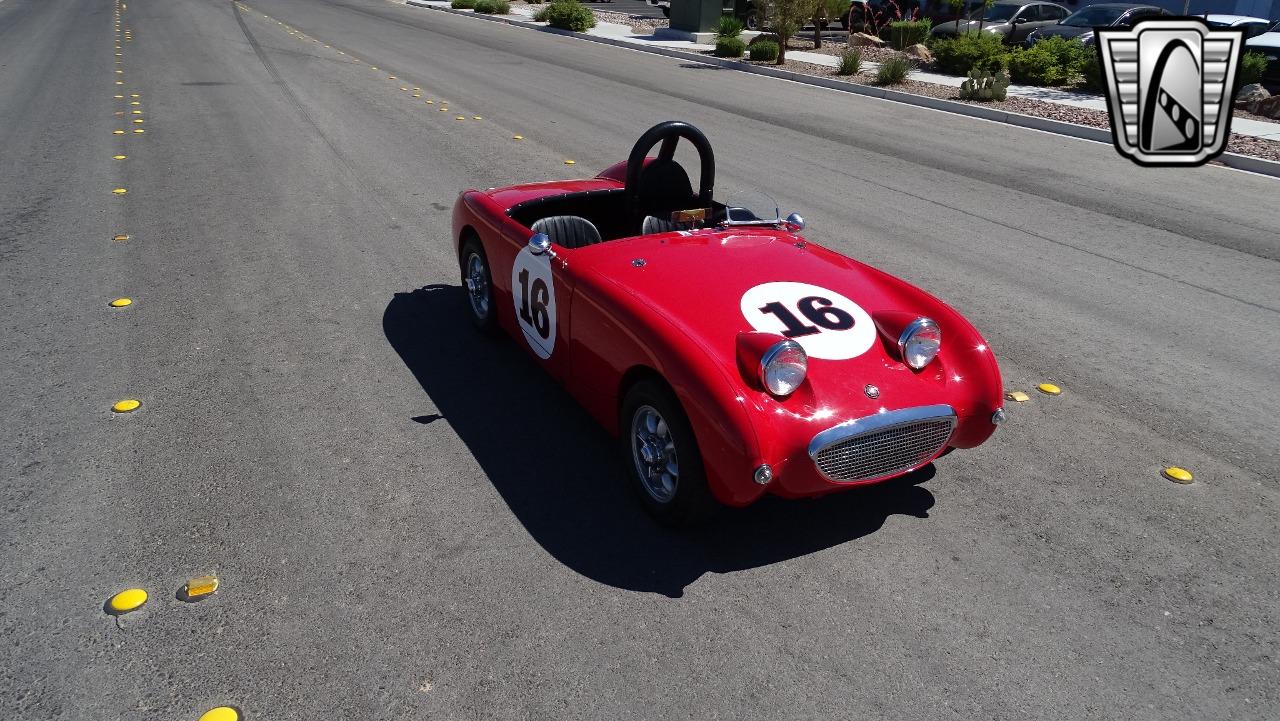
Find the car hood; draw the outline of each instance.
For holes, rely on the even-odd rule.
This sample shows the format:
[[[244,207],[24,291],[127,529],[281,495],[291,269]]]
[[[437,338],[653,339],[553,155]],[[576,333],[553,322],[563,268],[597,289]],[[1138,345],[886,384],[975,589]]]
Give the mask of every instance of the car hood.
[[[780,314],[761,310],[777,302],[811,333],[793,336],[809,353],[809,390],[796,394],[806,414],[828,409],[852,416],[931,402],[949,402],[962,414],[978,398],[961,385],[1000,388],[998,372],[983,339],[971,325],[946,304],[906,282],[781,230],[751,228],[658,234],[604,243],[577,251],[580,258],[592,264],[599,275],[653,311],[720,363],[727,375],[743,378],[737,355],[738,333],[754,331],[781,332],[785,327]],[[943,351],[924,371],[913,371],[898,358],[896,334],[917,316],[929,316],[943,328]],[[830,296],[834,307],[848,309],[853,327],[836,330],[822,329],[798,307],[806,297]],[[866,396],[867,383],[884,390],[878,401]],[[810,310],[823,308],[823,302],[815,301]]]

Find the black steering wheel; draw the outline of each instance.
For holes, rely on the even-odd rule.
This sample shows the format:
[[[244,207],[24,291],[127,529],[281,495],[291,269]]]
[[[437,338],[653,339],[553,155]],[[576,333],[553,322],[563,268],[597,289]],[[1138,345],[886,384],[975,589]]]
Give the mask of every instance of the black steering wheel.
[[[696,199],[698,207],[711,208],[715,171],[714,156],[709,142],[705,135],[693,125],[682,121],[666,121],[654,126],[644,133],[635,144],[628,158],[624,191],[628,210],[637,222],[652,211],[667,211],[690,208],[660,206],[685,203]],[[700,185],[697,197],[693,197],[687,174],[674,160],[675,149],[681,137],[690,142],[697,150],[700,160]],[[661,146],[657,158],[646,166],[645,162],[650,150],[660,142]]]

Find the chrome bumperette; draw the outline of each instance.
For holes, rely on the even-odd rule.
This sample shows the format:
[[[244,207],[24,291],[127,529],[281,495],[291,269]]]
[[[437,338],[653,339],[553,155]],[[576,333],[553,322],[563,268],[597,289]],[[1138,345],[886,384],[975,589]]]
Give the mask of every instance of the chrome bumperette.
[[[937,456],[945,447],[957,425],[957,416],[950,405],[938,404],[884,412],[840,424],[816,434],[809,444],[808,453],[820,473],[829,480],[840,482],[871,480],[914,470]]]

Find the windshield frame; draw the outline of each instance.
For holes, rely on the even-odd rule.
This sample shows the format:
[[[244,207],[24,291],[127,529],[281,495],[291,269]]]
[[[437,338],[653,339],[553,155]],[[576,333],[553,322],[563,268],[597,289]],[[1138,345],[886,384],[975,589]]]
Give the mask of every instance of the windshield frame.
[[[1111,26],[1133,8],[1101,8],[1095,5],[1082,8],[1061,21],[1059,24],[1071,27],[1081,27],[1088,28],[1104,26]],[[1076,18],[1088,15],[1094,11],[1098,13],[1106,13],[1107,22],[1087,21],[1071,22]]]

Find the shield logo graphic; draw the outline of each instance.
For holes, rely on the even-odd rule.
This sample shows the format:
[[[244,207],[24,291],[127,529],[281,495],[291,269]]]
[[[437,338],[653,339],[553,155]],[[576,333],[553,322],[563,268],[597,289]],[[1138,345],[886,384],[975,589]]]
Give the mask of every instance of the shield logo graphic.
[[[1129,29],[1098,28],[1096,34],[1101,70],[1105,81],[1114,145],[1121,154],[1144,166],[1199,166],[1224,151],[1229,136],[1236,77],[1244,49],[1244,30],[1212,30],[1198,17],[1141,20]]]

